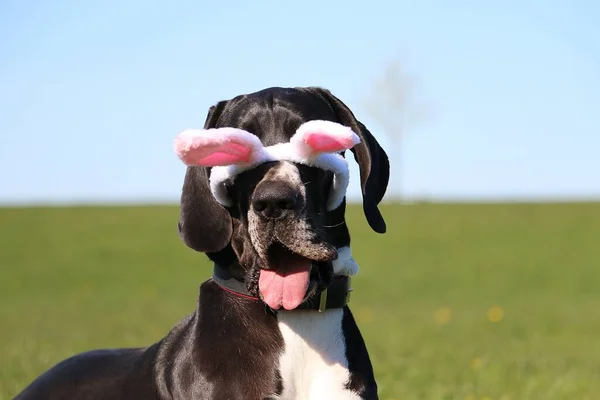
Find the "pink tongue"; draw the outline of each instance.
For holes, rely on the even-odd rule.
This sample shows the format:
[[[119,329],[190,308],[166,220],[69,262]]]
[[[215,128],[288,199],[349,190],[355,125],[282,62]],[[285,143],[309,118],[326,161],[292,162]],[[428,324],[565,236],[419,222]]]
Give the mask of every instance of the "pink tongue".
[[[279,309],[282,305],[285,310],[293,310],[301,304],[308,288],[310,276],[311,261],[306,259],[300,260],[298,259],[287,263],[284,271],[264,270],[260,270],[259,285],[259,289],[264,302],[273,309]]]

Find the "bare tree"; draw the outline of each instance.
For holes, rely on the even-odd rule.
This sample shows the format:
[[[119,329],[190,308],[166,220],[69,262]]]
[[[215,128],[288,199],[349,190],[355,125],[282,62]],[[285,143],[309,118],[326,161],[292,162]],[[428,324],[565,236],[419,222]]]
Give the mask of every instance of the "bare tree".
[[[402,194],[400,177],[403,171],[402,154],[402,141],[406,131],[410,126],[420,121],[423,117],[423,108],[415,106],[415,99],[416,79],[406,73],[399,61],[395,60],[386,64],[380,74],[375,79],[366,98],[365,105],[366,111],[374,121],[381,126],[393,144],[393,148],[389,151],[390,161],[392,172],[390,184],[393,197],[400,199]]]

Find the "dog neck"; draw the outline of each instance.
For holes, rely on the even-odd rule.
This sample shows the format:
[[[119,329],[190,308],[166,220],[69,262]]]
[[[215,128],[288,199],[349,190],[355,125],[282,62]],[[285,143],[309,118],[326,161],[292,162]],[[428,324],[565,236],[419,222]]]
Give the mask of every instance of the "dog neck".
[[[278,333],[268,331],[257,340],[262,341],[266,337],[273,338],[280,337],[282,341],[277,360],[277,368],[281,381],[282,392],[269,398],[276,399],[304,399],[315,398],[338,399],[360,399],[358,395],[349,388],[352,377],[350,371],[363,368],[363,365],[351,365],[355,343],[362,341],[347,305],[347,296],[344,301],[334,307],[328,307],[320,312],[316,309],[297,308],[293,310],[278,310],[273,312],[265,305],[267,313],[262,311],[262,307],[250,306],[264,325],[265,329],[270,329],[263,318],[269,316],[268,322],[275,322]],[[251,295],[247,290],[242,268],[232,268],[230,273],[227,269],[216,266],[213,282],[238,298],[247,297],[241,304],[262,303],[260,299]],[[332,263],[335,276],[334,283],[327,289],[331,293],[340,281],[349,281],[351,276],[358,274],[359,267],[352,257],[350,247],[338,248],[338,258]],[[239,302],[226,304],[240,304]]]
[[[313,294],[308,298],[296,309],[291,311],[302,310],[315,310],[322,312],[328,309],[332,309],[343,308],[348,302],[350,293],[352,289],[350,285],[350,277],[358,273],[359,267],[352,257],[349,245],[338,249],[338,258],[332,262],[333,266],[334,278],[332,283],[328,288],[322,289],[317,288]],[[223,266],[215,263],[212,279],[219,287],[225,291],[240,297],[253,300],[260,301],[258,297],[254,296],[248,291],[243,272],[240,267],[230,266]]]

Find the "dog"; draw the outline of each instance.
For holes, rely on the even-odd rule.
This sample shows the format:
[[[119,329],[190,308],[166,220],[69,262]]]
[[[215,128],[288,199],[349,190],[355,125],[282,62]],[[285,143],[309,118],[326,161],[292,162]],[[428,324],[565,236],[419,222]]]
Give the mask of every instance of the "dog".
[[[214,172],[225,167],[188,164],[183,183],[178,228],[183,242],[193,250],[205,253],[215,266],[212,278],[201,284],[196,311],[182,320],[160,341],[146,348],[94,350],[76,355],[59,363],[38,377],[15,398],[19,400],[222,399],[264,400],[269,399],[378,399],[376,380],[367,348],[347,303],[351,290],[350,277],[359,271],[351,253],[349,232],[345,222],[345,196],[331,207],[329,196],[338,176],[330,170],[292,161],[273,159],[244,168],[214,184]],[[273,87],[219,102],[210,108],[204,126],[205,131],[233,128],[250,133],[266,147],[288,143],[301,126],[312,121],[335,124],[349,129],[359,138],[350,150],[359,166],[363,208],[368,225],[377,233],[385,233],[386,225],[378,206],[386,191],[389,178],[389,159],[375,138],[343,102],[326,89],[318,87],[289,88]],[[345,160],[345,150],[331,155]],[[218,192],[229,200],[219,201]]]

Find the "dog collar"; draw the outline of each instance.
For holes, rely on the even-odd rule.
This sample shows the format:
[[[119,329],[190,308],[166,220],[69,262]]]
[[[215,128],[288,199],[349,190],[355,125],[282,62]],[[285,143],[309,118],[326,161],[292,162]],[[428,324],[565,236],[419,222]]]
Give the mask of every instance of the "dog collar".
[[[342,308],[347,305],[350,299],[350,295],[353,290],[351,287],[351,278],[348,276],[335,276],[331,285],[323,290],[319,289],[296,308],[293,310],[314,310],[322,312],[328,309],[335,309]],[[214,266],[212,279],[222,290],[246,299],[257,301],[261,301],[261,299],[250,294],[247,289],[246,284],[242,278],[234,276],[229,268],[215,263]]]

